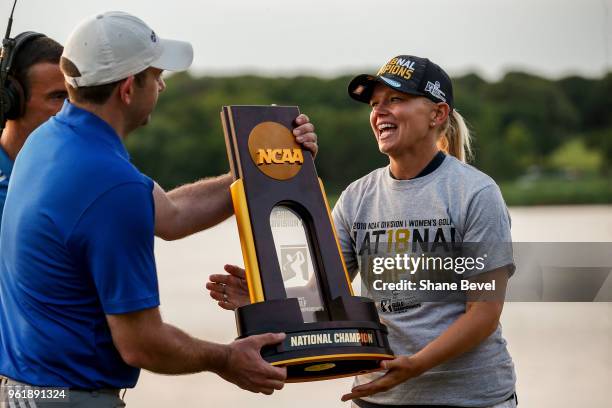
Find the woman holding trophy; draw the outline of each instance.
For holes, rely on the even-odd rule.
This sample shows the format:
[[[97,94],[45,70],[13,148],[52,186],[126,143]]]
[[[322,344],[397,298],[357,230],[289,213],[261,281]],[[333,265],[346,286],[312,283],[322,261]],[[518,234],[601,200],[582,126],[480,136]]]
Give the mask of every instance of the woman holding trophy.
[[[382,256],[409,252],[412,244],[511,243],[509,215],[498,187],[491,178],[465,163],[470,154],[470,135],[462,116],[455,110],[452,82],[442,68],[425,58],[402,55],[389,60],[376,75],[358,75],[350,82],[348,90],[352,99],[371,105],[370,122],[379,150],[389,158],[389,165],[374,171],[349,185],[343,192],[333,210],[333,219],[347,269],[353,279],[359,272],[363,277],[371,274],[371,263],[363,261],[363,255]],[[484,302],[482,291],[468,290],[464,301],[433,301],[405,291],[378,293],[367,283],[362,284],[362,292],[377,301],[381,320],[389,329],[388,339],[397,358],[381,362],[382,371],[357,377],[353,390],[341,398],[345,401],[353,399],[353,406],[365,408],[390,407],[488,407],[503,408],[516,406],[514,366],[501,333],[499,322],[504,302],[505,284],[515,270],[511,251],[483,245],[476,247],[490,249],[483,257],[483,267],[469,277],[476,280],[486,277],[495,283],[495,294]],[[233,309],[249,302],[242,269],[229,265],[224,268],[230,275],[212,275],[207,287],[222,308]],[[381,220],[394,227],[380,228]]]

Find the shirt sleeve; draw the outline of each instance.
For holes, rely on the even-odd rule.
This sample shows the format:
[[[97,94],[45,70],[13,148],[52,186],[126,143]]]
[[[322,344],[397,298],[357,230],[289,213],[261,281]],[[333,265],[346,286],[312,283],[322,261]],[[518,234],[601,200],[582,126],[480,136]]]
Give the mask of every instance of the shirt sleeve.
[[[509,274],[513,274],[515,269],[513,257],[510,218],[508,211],[500,191],[497,185],[493,184],[478,191],[473,197],[468,206],[463,240],[464,248],[470,256],[483,258],[484,268],[472,274],[477,274],[509,265]]]
[[[358,273],[358,262],[355,250],[355,246],[351,234],[351,225],[346,219],[343,204],[345,197],[345,193],[343,193],[338,200],[332,212],[332,216],[335,229],[342,253],[347,270],[352,281]]]
[[[154,206],[152,192],[152,185],[138,182],[128,182],[114,187],[97,198],[83,214],[73,231],[71,240],[74,250],[78,251],[77,258],[81,260],[86,270],[90,273],[96,288],[103,309],[106,314],[121,314],[159,306],[159,293],[154,254]]]

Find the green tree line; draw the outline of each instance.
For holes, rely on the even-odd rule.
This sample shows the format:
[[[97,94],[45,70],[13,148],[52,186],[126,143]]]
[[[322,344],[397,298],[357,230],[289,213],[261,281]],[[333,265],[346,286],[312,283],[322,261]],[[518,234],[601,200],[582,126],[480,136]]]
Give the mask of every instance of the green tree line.
[[[454,78],[456,109],[466,118],[474,137],[474,156],[471,163],[494,178],[500,184],[510,204],[531,204],[612,202],[612,73],[600,79],[588,79],[574,76],[558,80],[551,80],[520,72],[511,72],[496,82],[488,82],[474,74]],[[133,161],[141,170],[169,188],[207,176],[224,173],[229,168],[219,113],[222,105],[297,105],[315,124],[319,138],[320,152],[316,162],[318,172],[332,195],[338,194],[350,182],[387,163],[387,158],[378,151],[369,123],[369,106],[349,99],[346,88],[352,76],[343,76],[331,79],[308,76],[277,78],[250,76],[193,78],[188,72],[168,77],[166,91],[162,93],[150,124],[128,138],[127,144]]]

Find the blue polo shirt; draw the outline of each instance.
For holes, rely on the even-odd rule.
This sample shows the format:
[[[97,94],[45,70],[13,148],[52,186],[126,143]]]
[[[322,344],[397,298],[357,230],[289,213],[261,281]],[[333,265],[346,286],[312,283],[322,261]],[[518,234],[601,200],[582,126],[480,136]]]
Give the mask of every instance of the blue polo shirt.
[[[21,382],[43,386],[59,386],[87,389],[134,387],[140,370],[127,365],[114,347],[105,315],[121,314],[159,306],[158,285],[153,251],[154,223],[153,182],[134,167],[119,137],[107,123],[95,115],[66,102],[60,112],[40,127],[28,138],[15,163],[5,206],[4,219],[0,235],[0,374]]]
[[[13,166],[13,162],[8,156],[4,150],[0,146],[0,223],[1,223],[4,204],[6,199],[8,185],[12,170]]]

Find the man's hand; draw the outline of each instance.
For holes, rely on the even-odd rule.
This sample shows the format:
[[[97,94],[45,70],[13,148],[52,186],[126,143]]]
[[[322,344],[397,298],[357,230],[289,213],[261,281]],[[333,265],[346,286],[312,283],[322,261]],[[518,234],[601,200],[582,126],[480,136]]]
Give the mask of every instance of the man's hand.
[[[250,304],[247,282],[245,276],[245,270],[235,265],[225,265],[224,270],[230,275],[222,274],[214,274],[209,277],[210,282],[206,283],[206,287],[209,291],[210,296],[217,301],[219,306],[224,309],[230,310],[234,310],[238,307],[245,305]]]
[[[424,371],[411,356],[399,356],[392,360],[385,361],[381,362],[381,368],[388,370],[386,374],[374,381],[353,388],[350,393],[343,395],[341,401],[347,401],[356,398],[360,398],[387,391],[399,384],[411,378],[416,377],[423,373]]]
[[[158,307],[140,311],[115,315],[107,315],[107,320],[115,346],[124,361],[129,365],[162,374],[183,374],[210,371],[246,390],[268,394],[283,387],[287,369],[274,367],[262,359],[259,351],[263,346],[277,344],[285,338],[285,333],[270,333],[258,335],[235,341],[228,345],[218,344],[194,338],[177,328],[163,322]]]
[[[313,157],[316,157],[318,151],[317,136],[315,132],[315,128],[308,118],[305,114],[301,114],[295,119],[295,123],[297,126],[293,131],[294,136],[296,137],[296,141],[312,153]]]
[[[286,334],[282,333],[268,333],[266,334],[250,336],[244,339],[237,340],[229,345],[229,350],[226,364],[216,373],[223,378],[235,384],[241,388],[250,391],[258,393],[259,392],[269,395],[275,391],[282,389],[287,376],[286,368],[279,368],[271,365],[261,358],[260,351],[263,346],[276,344],[284,340]]]

